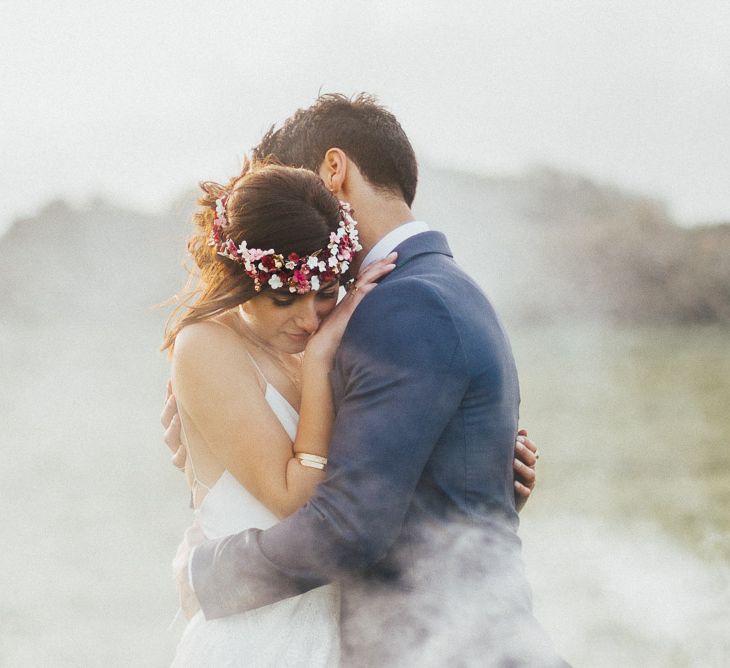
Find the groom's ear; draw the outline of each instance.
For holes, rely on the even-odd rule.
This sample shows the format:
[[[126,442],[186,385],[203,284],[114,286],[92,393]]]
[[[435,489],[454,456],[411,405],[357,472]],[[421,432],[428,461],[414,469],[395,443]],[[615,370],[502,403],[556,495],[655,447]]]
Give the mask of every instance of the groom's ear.
[[[345,185],[348,168],[348,157],[340,148],[330,148],[326,152],[319,169],[319,175],[323,180],[327,188],[337,196],[341,198]]]

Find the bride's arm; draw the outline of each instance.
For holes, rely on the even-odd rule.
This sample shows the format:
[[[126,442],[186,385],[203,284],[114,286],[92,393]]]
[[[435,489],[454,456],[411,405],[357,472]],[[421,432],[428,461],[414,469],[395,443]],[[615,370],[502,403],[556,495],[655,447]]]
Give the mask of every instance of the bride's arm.
[[[303,466],[294,457],[294,448],[304,436],[310,451],[320,452],[326,449],[324,438],[328,438],[333,416],[332,401],[324,362],[307,364],[307,373],[303,380],[303,407],[306,411],[294,445],[266,400],[254,368],[234,333],[212,323],[200,323],[184,328],[178,337],[173,356],[173,386],[188,439],[192,441],[193,456],[199,469],[204,456],[213,458],[278,517],[288,516],[307,501],[323,474],[320,470]],[[318,423],[312,418],[315,406],[321,410],[322,420]]]
[[[188,418],[191,428],[212,454],[244,487],[280,518],[291,514],[309,499],[318,483],[325,477],[323,471],[305,466],[293,454],[301,452],[326,457],[334,415],[334,409],[328,376],[336,348],[352,313],[359,302],[375,285],[375,280],[392,269],[393,265],[382,262],[365,271],[358,279],[359,290],[342,301],[309,342],[303,359],[300,421],[294,444],[289,438],[265,398],[250,360],[236,333],[212,323],[197,323],[182,330],[176,342],[173,357],[173,388],[184,420]]]

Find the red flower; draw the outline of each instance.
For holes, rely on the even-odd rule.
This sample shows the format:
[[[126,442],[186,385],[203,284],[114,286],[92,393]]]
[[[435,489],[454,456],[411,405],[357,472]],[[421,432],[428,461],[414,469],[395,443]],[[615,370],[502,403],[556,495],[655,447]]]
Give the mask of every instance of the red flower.
[[[267,255],[261,258],[261,263],[269,272],[276,268],[274,256],[272,255]]]

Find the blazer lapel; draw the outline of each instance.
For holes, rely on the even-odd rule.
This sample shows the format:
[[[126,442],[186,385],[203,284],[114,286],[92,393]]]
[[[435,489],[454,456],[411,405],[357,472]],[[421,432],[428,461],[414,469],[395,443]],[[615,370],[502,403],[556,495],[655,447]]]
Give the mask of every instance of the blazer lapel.
[[[422,255],[435,253],[453,257],[445,236],[443,233],[435,231],[426,231],[413,236],[405,240],[394,249],[399,253],[396,262],[396,269],[390,274],[385,276],[383,280],[387,280],[392,276],[397,275],[399,269],[415,258]],[[337,352],[334,365],[328,376],[331,384],[336,411],[338,409],[344,394],[345,386],[341,365],[341,347]]]

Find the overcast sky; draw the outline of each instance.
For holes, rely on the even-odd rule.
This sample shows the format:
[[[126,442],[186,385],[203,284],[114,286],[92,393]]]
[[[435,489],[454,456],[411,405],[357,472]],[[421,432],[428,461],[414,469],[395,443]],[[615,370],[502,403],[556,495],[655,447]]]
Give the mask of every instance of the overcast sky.
[[[117,1],[109,3],[0,0],[1,93],[0,98],[0,227],[15,216],[33,214],[51,196],[81,201],[96,193],[146,209],[165,206],[173,196],[202,179],[226,178],[238,169],[242,155],[272,122],[311,102],[319,91],[373,92],[397,114],[423,162],[489,173],[519,172],[535,164],[551,164],[666,199],[676,219],[688,223],[730,218],[730,1],[513,2],[291,1]]]

